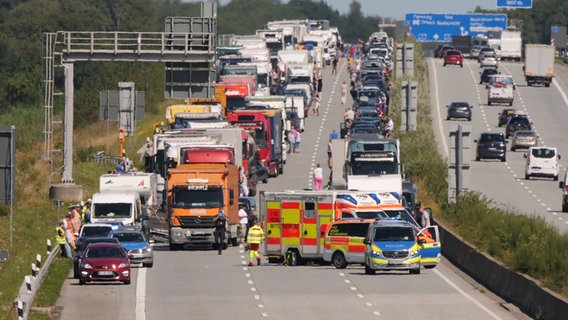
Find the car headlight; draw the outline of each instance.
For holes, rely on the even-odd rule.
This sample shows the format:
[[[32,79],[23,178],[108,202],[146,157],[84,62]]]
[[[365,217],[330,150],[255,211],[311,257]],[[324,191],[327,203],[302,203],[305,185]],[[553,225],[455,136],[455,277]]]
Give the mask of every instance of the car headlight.
[[[90,264],[86,263],[84,264],[82,264],[81,267],[85,269],[92,269],[92,266]]]
[[[418,250],[410,250],[409,252],[409,256],[410,258],[414,257],[420,253],[420,251]]]
[[[152,252],[152,248],[151,246],[147,246],[141,250],[144,252],[144,251],[147,252]]]
[[[122,263],[117,267],[120,268],[125,268],[129,265],[126,263]]]
[[[377,256],[382,257],[382,253],[381,251],[377,251],[373,250],[372,253],[373,255]]]

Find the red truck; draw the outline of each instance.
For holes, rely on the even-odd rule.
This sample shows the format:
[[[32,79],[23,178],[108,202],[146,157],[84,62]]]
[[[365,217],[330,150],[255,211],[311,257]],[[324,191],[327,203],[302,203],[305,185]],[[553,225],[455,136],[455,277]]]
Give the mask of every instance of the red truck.
[[[284,157],[283,159],[284,132],[282,110],[276,109],[263,109],[255,110],[242,109],[235,110],[229,114],[228,118],[231,124],[236,125],[245,129],[254,137],[260,163],[268,169],[270,176],[275,177],[283,173]]]
[[[226,101],[226,106],[227,112],[242,108],[246,105],[245,97],[254,95],[256,91],[256,81],[253,76],[245,75],[228,75],[226,76],[221,76],[220,82],[216,84],[216,89],[225,89]]]

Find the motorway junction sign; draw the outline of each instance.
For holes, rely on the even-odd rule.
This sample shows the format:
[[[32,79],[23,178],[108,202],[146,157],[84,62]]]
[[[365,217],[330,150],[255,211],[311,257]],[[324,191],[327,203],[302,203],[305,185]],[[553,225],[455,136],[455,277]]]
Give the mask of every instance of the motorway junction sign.
[[[507,14],[433,14],[412,13],[406,14],[405,25],[409,27],[411,33],[418,42],[450,42],[454,35],[459,36],[467,35],[486,34],[488,29],[497,29],[506,30],[507,22]]]

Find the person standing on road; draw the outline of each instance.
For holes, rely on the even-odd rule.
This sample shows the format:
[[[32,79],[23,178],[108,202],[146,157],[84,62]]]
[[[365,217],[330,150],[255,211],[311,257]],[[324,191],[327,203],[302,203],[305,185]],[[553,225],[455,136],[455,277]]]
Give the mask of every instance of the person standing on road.
[[[213,219],[215,222],[215,228],[214,232],[215,246],[218,250],[218,254],[221,255],[222,253],[223,248],[225,239],[226,229],[226,217],[224,212],[221,208],[218,215]]]
[[[66,239],[65,223],[64,221],[60,221],[58,226],[55,231],[56,231],[55,242],[60,247],[61,251],[61,256],[67,258],[72,258],[71,248],[70,248],[69,244]]]
[[[323,170],[321,167],[320,163],[317,163],[316,167],[313,172],[314,183],[315,185],[315,190],[322,190],[323,188]]]
[[[242,203],[238,212],[240,228],[240,233],[239,231],[240,238],[240,242],[244,242],[246,241],[245,234],[248,227],[248,215],[243,204]]]
[[[293,129],[288,132],[288,138],[289,148],[288,153],[295,153],[295,137],[294,130],[296,129]]]
[[[295,143],[294,152],[299,154],[300,150],[301,136],[299,130],[298,132],[297,128],[294,128],[293,130]]]
[[[264,240],[264,233],[262,229],[259,224],[258,220],[257,218],[254,224],[248,232],[247,238],[247,242],[249,245],[249,262],[248,266],[252,266],[255,258],[258,266],[262,262],[259,253],[259,249],[260,245]]]
[[[420,220],[419,223],[423,229],[424,228],[428,227],[431,225],[429,212],[422,207],[420,207],[418,216]]]
[[[346,81],[343,81],[343,83],[341,87],[341,99],[342,105],[345,105],[346,103],[347,93],[348,87]]]
[[[315,102],[313,109],[314,114],[315,116],[319,116],[320,114],[320,98],[318,97],[316,97]]]

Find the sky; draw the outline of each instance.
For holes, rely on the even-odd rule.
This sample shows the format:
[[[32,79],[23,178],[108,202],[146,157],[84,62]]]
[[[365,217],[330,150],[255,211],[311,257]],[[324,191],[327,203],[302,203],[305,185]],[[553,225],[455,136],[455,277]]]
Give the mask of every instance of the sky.
[[[498,0],[357,0],[361,5],[361,10],[364,15],[385,17],[389,18],[393,18],[397,20],[404,20],[406,13],[449,13],[456,14],[472,12],[478,6],[484,9],[493,10],[497,8],[496,4]],[[352,0],[324,0],[329,6],[337,10],[342,14],[347,14]],[[221,6],[226,4],[231,0],[219,0]],[[191,0],[185,0],[192,2]]]

